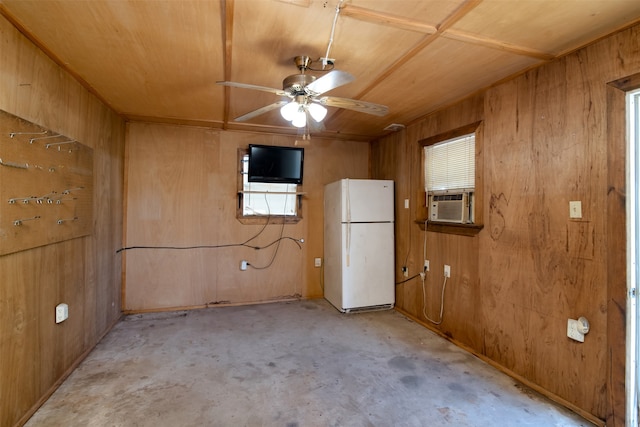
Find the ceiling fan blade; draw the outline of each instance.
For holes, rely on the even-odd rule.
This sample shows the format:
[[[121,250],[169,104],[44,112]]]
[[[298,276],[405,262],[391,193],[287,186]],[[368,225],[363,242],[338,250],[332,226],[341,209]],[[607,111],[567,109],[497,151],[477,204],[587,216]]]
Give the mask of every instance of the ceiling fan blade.
[[[312,98],[312,101],[328,106],[333,107],[342,108],[379,116],[385,116],[388,112],[388,107],[383,105],[363,101],[352,99],[333,97],[324,97],[320,98]]]
[[[249,84],[227,81],[217,81],[216,84],[225,86],[241,88],[247,89],[258,90],[267,92],[274,93],[281,96],[288,96],[288,93],[281,89],[267,87]]]
[[[278,108],[288,103],[288,101],[278,101],[278,102],[265,106],[245,114],[234,119],[237,123],[238,122],[246,121],[252,118],[268,112]]]
[[[311,92],[312,95],[319,95],[326,92],[343,85],[349,83],[354,80],[353,76],[347,72],[337,70],[333,70],[321,77],[306,86],[306,89]]]

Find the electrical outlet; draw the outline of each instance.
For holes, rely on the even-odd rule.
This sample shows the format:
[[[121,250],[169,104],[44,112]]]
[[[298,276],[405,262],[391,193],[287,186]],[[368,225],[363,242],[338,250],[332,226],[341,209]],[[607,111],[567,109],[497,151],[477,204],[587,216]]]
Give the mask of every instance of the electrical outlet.
[[[314,261],[314,266],[317,267],[321,267],[322,263],[322,259],[320,258],[315,258]]]
[[[404,277],[408,277],[408,268],[405,266],[404,265],[401,269],[402,272]]]
[[[64,303],[63,303],[56,305],[55,316],[55,321],[56,323],[60,323],[64,321],[68,318],[68,305]]]
[[[429,260],[426,260],[425,258],[424,263],[424,272],[428,272],[429,270]]]
[[[572,319],[568,319],[567,328],[567,336],[572,339],[579,342],[584,342],[584,336],[588,333],[590,329],[590,325],[588,320],[584,317],[580,317],[580,318],[576,320]]]
[[[579,321],[577,320],[572,319],[568,319],[567,328],[567,336],[572,339],[579,342],[584,342],[584,335],[579,329]]]
[[[450,271],[450,266],[445,264],[444,267],[444,275],[446,278],[450,278],[451,270]]]
[[[240,264],[240,270],[243,271],[247,270],[248,262],[246,260],[242,260]]]

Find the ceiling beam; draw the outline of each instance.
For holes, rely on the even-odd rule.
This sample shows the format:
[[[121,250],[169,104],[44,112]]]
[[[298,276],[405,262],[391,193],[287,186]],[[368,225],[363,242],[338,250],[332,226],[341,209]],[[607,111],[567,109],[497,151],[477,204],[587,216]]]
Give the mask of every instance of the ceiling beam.
[[[221,9],[222,23],[222,34],[224,46],[224,81],[231,81],[232,63],[233,31],[235,0],[222,0],[220,4]],[[230,87],[226,86],[224,88],[223,127],[225,130],[229,122],[230,102]]]
[[[297,6],[306,7],[306,8],[310,7],[311,1],[312,0],[276,0],[283,3],[292,4]]]
[[[427,34],[439,33],[442,37],[520,55],[548,61],[557,58],[554,54],[516,45],[506,42],[458,30],[451,29],[452,25],[468,13],[468,11],[476,7],[479,2],[469,2],[460,8],[438,27],[416,20],[377,11],[349,4],[341,7],[340,11],[342,15],[350,17],[355,19],[380,25],[390,26],[395,28]]]
[[[447,30],[452,26],[463,18],[474,9],[482,3],[482,0],[467,0],[459,7],[438,26],[438,32],[441,33]]]
[[[448,29],[442,33],[442,37],[481,46],[504,51],[518,55],[531,57],[547,61],[554,59],[556,55],[530,48],[520,46],[482,36],[473,34],[458,30]]]
[[[437,32],[425,35],[420,41],[391,64],[368,85],[360,92],[355,97],[355,99],[361,99],[391,75],[412,59],[429,45],[438,39],[444,32],[469,13],[480,4],[483,0],[467,0],[441,23],[437,27]],[[334,119],[345,111],[339,110],[331,116],[330,120]]]
[[[389,26],[406,30],[429,34],[437,33],[437,27],[419,21],[385,13],[378,12],[373,10],[351,5],[346,5],[340,8],[341,15],[347,16],[359,20],[376,24]]]

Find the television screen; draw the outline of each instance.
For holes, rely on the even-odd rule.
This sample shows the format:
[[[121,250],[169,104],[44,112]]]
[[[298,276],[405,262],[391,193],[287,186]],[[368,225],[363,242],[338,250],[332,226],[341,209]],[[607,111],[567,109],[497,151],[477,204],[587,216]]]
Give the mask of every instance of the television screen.
[[[283,183],[302,184],[303,174],[303,165],[304,149],[297,147],[288,147],[257,145],[249,145],[249,155],[248,178],[249,182]]]

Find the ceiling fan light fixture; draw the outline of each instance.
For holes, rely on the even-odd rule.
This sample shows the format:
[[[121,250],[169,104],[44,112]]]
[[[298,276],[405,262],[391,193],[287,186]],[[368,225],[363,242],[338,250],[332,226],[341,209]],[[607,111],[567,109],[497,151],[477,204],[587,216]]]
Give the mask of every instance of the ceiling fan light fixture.
[[[311,103],[308,107],[308,110],[311,116],[316,122],[320,122],[325,118],[327,113],[327,109],[323,106],[315,103]]]
[[[292,125],[296,127],[301,128],[306,126],[306,114],[304,108],[301,106],[295,114],[292,121]]]
[[[294,118],[297,111],[298,111],[299,107],[298,103],[294,101],[292,101],[288,103],[281,107],[280,111],[281,115],[284,119],[288,121],[292,121]]]

